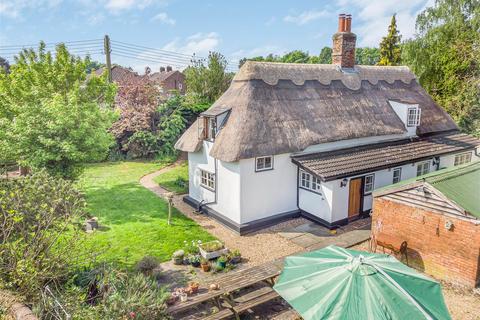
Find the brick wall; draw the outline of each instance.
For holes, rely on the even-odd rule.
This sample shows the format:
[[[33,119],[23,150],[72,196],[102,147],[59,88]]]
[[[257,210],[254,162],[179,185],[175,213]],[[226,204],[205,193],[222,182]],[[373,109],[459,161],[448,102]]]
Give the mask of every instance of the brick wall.
[[[435,277],[459,285],[471,287],[480,285],[480,225],[470,220],[423,210],[418,208],[381,198],[375,198],[372,219],[372,232],[376,235],[380,232],[390,235],[394,235],[407,241],[409,250],[408,254],[409,265]],[[447,220],[453,222],[454,226],[451,231],[444,228]]]

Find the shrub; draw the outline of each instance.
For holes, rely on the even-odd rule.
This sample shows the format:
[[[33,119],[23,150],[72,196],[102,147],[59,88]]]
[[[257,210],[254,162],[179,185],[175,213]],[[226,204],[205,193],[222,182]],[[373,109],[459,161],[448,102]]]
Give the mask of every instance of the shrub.
[[[155,257],[149,256],[145,256],[136,264],[135,268],[137,271],[142,273],[146,275],[151,275],[154,269],[155,269],[159,266],[159,262],[158,261]]]
[[[82,245],[83,232],[78,225],[74,224],[80,218],[85,216],[85,202],[80,193],[72,186],[71,182],[50,176],[45,172],[41,171],[32,175],[12,180],[0,179],[0,254],[0,280],[3,286],[27,297],[27,299],[38,297],[41,288],[47,283],[56,283],[64,278],[68,273],[69,268],[78,263],[86,263],[88,257],[80,255],[81,250],[75,250]]]
[[[50,298],[42,299],[41,303],[36,306],[35,311],[41,319],[59,319],[58,314],[62,315],[66,313],[70,315],[71,319],[91,320],[96,319],[140,319],[151,320],[168,318],[165,312],[165,301],[168,296],[166,289],[158,284],[157,280],[153,277],[138,273],[126,272],[119,270],[113,265],[103,265],[90,270],[80,272],[65,285],[65,290],[53,291],[57,303],[51,303]],[[62,305],[62,311],[58,306]]]

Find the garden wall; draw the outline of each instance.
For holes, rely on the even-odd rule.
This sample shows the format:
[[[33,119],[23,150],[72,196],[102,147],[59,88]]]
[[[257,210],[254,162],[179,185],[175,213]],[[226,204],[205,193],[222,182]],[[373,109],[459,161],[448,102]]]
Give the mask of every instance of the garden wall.
[[[419,208],[381,198],[375,198],[372,217],[372,232],[376,235],[380,232],[389,235],[395,235],[408,243],[408,251],[409,265],[435,277],[459,285],[471,287],[480,286],[480,222],[477,220],[449,215],[423,210]],[[445,227],[445,221],[453,221],[453,228],[449,231]]]

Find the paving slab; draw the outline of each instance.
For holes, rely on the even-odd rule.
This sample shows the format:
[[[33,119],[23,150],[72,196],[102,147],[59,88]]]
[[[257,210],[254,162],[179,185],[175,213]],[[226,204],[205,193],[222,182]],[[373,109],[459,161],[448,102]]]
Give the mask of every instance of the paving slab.
[[[320,242],[321,240],[320,238],[310,234],[306,233],[298,237],[289,240],[296,244],[304,248],[305,248],[309,247]]]

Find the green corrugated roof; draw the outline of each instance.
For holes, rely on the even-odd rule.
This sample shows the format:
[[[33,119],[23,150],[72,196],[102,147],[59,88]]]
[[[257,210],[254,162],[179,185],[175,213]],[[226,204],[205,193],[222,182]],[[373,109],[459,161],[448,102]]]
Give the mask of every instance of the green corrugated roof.
[[[399,183],[382,188],[375,191],[383,191],[418,181],[424,180],[433,186],[448,198],[474,216],[480,218],[480,162],[475,162],[464,165],[441,170],[429,173],[425,175],[402,181]]]

